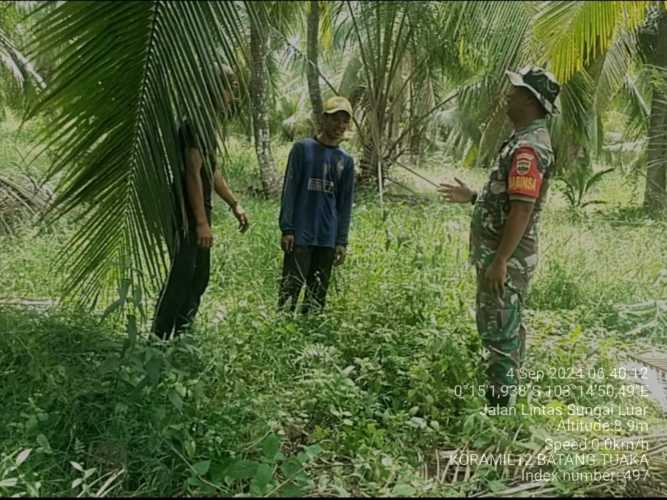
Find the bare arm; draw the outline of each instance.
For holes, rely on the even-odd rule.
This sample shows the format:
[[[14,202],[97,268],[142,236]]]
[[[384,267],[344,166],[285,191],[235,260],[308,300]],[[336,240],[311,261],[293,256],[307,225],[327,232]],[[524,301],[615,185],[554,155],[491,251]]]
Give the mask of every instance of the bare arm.
[[[213,245],[212,235],[206,214],[204,204],[203,187],[200,173],[203,162],[199,149],[195,148],[187,148],[185,162],[185,182],[188,201],[190,207],[195,218],[198,244],[205,248],[209,248]]]
[[[495,259],[506,261],[511,257],[524,234],[529,222],[533,210],[534,204],[529,202],[515,201],[510,202],[510,211],[506,222],[503,228],[501,240],[496,253]]]
[[[524,234],[529,222],[533,210],[534,204],[530,202],[518,201],[512,201],[510,204],[510,211],[507,219],[503,227],[501,239],[500,243],[496,251],[494,259],[486,272],[486,277],[492,289],[502,296],[504,289],[504,285],[507,268],[507,263],[512,255]]]
[[[234,215],[237,219],[239,223],[239,228],[241,232],[245,232],[249,225],[247,216],[228,184],[226,180],[220,171],[221,170],[216,170],[214,174],[214,188],[216,192],[227,204],[231,209]]]
[[[217,194],[227,203],[229,207],[233,209],[236,204],[237,206],[238,201],[231,190],[224,177],[219,170],[216,170],[214,176],[214,188]]]

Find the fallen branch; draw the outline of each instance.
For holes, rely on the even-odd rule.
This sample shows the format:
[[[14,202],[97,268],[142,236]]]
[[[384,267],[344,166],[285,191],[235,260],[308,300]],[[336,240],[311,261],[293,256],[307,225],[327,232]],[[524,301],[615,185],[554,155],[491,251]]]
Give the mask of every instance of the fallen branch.
[[[416,176],[427,182],[433,186],[437,188],[438,186],[436,183],[429,179],[403,164],[401,162],[395,161],[395,164],[402,168],[403,168],[411,173]]]

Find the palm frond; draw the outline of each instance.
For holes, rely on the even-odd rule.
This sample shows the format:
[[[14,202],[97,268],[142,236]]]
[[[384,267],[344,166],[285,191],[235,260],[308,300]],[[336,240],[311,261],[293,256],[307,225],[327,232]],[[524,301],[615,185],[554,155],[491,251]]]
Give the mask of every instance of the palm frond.
[[[254,2],[247,2],[246,7],[249,14],[249,21],[255,23],[263,29],[275,29],[288,36],[304,29],[304,14],[307,8],[307,2],[288,2],[263,0]]]
[[[507,130],[507,121],[503,109],[504,98],[511,85],[505,74],[505,70],[515,69],[531,60],[531,21],[534,14],[534,7],[528,2],[511,2],[487,1],[485,2],[461,2],[460,15],[457,25],[462,57],[468,67],[478,76],[474,85],[464,85],[458,101],[463,111],[474,117],[482,125],[483,132],[477,157],[477,164],[486,163],[496,153],[503,135]],[[485,33],[485,37],[478,36],[481,32]]]
[[[635,74],[630,73],[625,76],[622,87],[619,92],[619,97],[621,101],[620,108],[628,118],[624,134],[627,140],[636,140],[645,135],[647,131],[650,113],[650,100],[651,90],[650,81],[647,68],[643,68]]]
[[[541,39],[545,46],[544,61],[548,61],[550,70],[561,82],[566,82],[581,69],[585,67],[596,57],[605,51],[613,42],[617,30],[628,31],[635,30],[644,20],[651,2],[647,1],[624,2],[620,1],[590,1],[559,1],[543,2],[542,7],[536,19],[534,31],[537,37]]]
[[[360,75],[362,68],[362,63],[359,52],[355,51],[351,53],[342,73],[338,89],[340,94],[354,100],[353,106],[358,99],[359,90],[357,89],[363,88],[364,83]]]
[[[44,88],[44,80],[36,70],[31,62],[15,45],[8,35],[0,29],[0,61],[13,77],[20,86],[24,87],[26,80],[30,79],[36,83],[39,88]]]
[[[601,69],[597,81],[593,103],[596,110],[605,110],[617,92],[622,88],[625,79],[631,67],[638,59],[638,44],[636,33],[632,31],[618,30],[612,42],[605,53]]]
[[[14,0],[12,3],[17,9],[20,12],[27,14],[31,13],[44,5],[44,1],[26,0]],[[61,2],[52,2],[56,4]]]
[[[101,296],[108,301],[111,287],[128,279],[136,286],[158,286],[165,271],[164,252],[165,244],[173,244],[173,225],[184,216],[177,134],[178,120],[187,116],[199,131],[215,131],[218,123],[211,101],[221,97],[224,84],[215,69],[224,63],[238,69],[237,51],[241,39],[236,6],[226,2],[63,2],[35,26],[35,55],[52,54],[64,61],[56,69],[48,88],[31,114],[49,112],[52,118],[38,141],[49,147],[56,159],[49,171],[49,178],[58,178],[57,198],[51,215],[62,216],[78,208],[80,227],[61,259],[69,272],[66,294],[78,297],[81,302],[92,304]],[[205,149],[213,151],[215,139],[214,134],[201,133]]]
[[[550,127],[552,142],[556,156],[556,169],[561,170],[568,167],[582,149],[589,152],[594,144],[593,137],[593,122],[597,119],[592,110],[593,81],[586,71],[581,70],[563,86],[559,97],[560,101],[561,113],[551,119]]]
[[[336,37],[337,30],[336,28],[339,24],[345,11],[345,7],[343,2],[320,1],[320,29],[319,38],[321,47],[325,53],[335,47],[339,41]]]
[[[595,173],[585,182],[584,187],[584,191],[589,191],[594,185],[599,183],[604,175],[608,174],[614,170],[614,168],[609,168],[601,170]]]

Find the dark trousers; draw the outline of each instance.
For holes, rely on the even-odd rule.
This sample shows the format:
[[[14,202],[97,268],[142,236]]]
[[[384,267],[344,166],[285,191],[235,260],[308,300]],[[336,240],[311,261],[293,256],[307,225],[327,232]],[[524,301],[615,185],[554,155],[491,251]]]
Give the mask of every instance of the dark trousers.
[[[181,237],[180,245],[172,256],[172,263],[167,280],[163,287],[158,301],[152,330],[155,335],[162,339],[166,339],[181,334],[187,326],[191,324],[199,308],[201,297],[209,283],[210,265],[210,249],[203,248],[198,245],[194,223],[187,237]]]
[[[293,312],[296,307],[299,294],[305,283],[306,289],[302,311],[306,313],[314,309],[322,309],[325,304],[328,287],[335,255],[335,249],[326,247],[306,246],[295,246],[293,252],[285,253],[284,257],[282,278],[279,295],[279,308],[284,308],[290,300],[289,310]]]

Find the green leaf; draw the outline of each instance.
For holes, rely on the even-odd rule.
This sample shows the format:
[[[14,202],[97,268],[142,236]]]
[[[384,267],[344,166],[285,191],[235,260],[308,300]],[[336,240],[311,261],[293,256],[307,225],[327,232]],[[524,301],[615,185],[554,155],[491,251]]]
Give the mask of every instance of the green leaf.
[[[272,483],[273,473],[273,467],[268,464],[260,464],[257,468],[255,475],[251,483],[251,488],[249,492],[262,495],[266,493],[270,484]]]
[[[393,496],[401,497],[408,496],[406,497],[414,496],[417,490],[412,486],[408,484],[404,483],[400,483],[395,485],[391,492]]]
[[[289,498],[297,498],[306,496],[309,492],[307,487],[296,484],[288,484],[282,488],[277,492],[279,496]]]
[[[487,485],[491,492],[498,492],[503,490],[507,488],[505,484],[502,481],[498,480],[492,480],[487,483]]]
[[[28,448],[21,451],[16,458],[15,463],[17,467],[21,465],[22,463],[26,461],[29,456],[32,450]]]
[[[291,457],[281,465],[281,470],[283,474],[286,478],[291,478],[296,476],[299,472],[303,470],[303,467],[300,461],[294,457]]]
[[[112,303],[105,309],[100,318],[101,322],[105,320],[108,316],[120,308],[125,304],[122,300],[118,299]]]
[[[120,365],[120,360],[118,355],[111,355],[103,361],[99,369],[102,374],[106,374],[117,371]]]
[[[304,448],[304,451],[311,461],[313,459],[320,455],[322,451],[322,449],[320,445],[315,444],[315,445],[308,446]]]
[[[184,446],[186,453],[186,455],[190,458],[194,457],[194,456],[196,452],[196,443],[193,439],[188,436],[185,440],[184,442]]]
[[[229,465],[229,460],[224,460],[220,462],[213,462],[209,470],[209,476],[214,483],[222,483],[224,480],[226,471]]]
[[[129,340],[132,344],[136,341],[138,329],[137,331],[137,323],[135,315],[129,314],[127,320],[127,331]]]
[[[249,479],[255,476],[257,469],[260,464],[256,462],[241,459],[231,464],[226,470],[224,475],[232,479],[238,480]]]
[[[604,175],[612,172],[615,168],[609,168],[600,171],[592,175],[587,181],[584,188],[586,192],[592,188],[595,184],[599,182]]]
[[[587,206],[597,204],[606,204],[607,202],[603,200],[589,200],[591,201],[587,201],[581,204],[581,207],[584,208]]]
[[[37,84],[41,89],[45,85],[42,78],[35,70],[32,63],[17,48],[15,44],[3,29],[0,29],[0,62],[11,76],[15,79],[17,83],[25,88],[25,81],[29,79]]]
[[[183,407],[183,401],[181,397],[174,389],[168,391],[168,397],[173,406],[180,411],[182,411]]]
[[[155,385],[159,382],[162,366],[162,359],[158,357],[153,357],[147,362],[146,367],[146,373],[150,384]]]
[[[8,479],[0,480],[0,488],[5,488],[14,487],[16,486],[18,481],[17,478],[6,478]]]
[[[337,485],[333,485],[333,486],[337,493],[339,497],[350,497],[351,495],[344,487]]]
[[[207,460],[205,461],[201,461],[197,463],[192,466],[193,470],[199,475],[203,476],[206,475],[209,469],[211,464],[211,460]]]
[[[526,442],[518,442],[517,444],[521,447],[536,451],[542,448],[543,446],[542,444],[534,442],[535,441],[530,441]]]
[[[280,449],[280,438],[276,434],[272,433],[263,439],[260,445],[262,452],[263,457],[269,461],[273,461],[276,457]]]
[[[45,452],[49,454],[53,452],[53,451],[48,440],[44,434],[39,434],[36,439],[37,439],[37,442]]]
[[[201,480],[194,476],[192,477],[190,477],[187,482],[189,485],[197,487],[201,487],[205,485]]]

